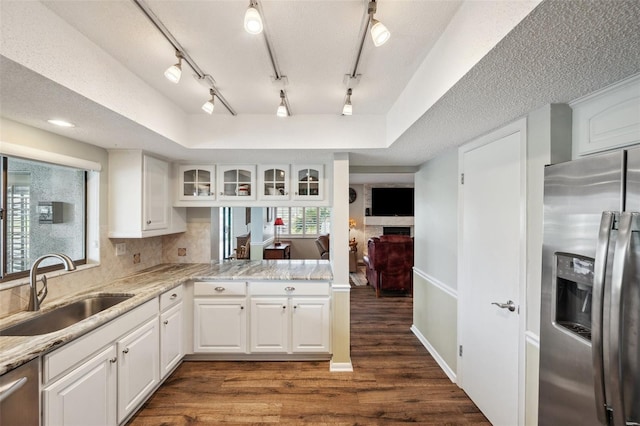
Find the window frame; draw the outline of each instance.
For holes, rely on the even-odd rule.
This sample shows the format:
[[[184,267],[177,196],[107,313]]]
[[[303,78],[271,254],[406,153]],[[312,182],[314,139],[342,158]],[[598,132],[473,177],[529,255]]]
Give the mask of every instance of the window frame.
[[[285,221],[285,225],[280,227],[278,233],[279,237],[294,238],[315,238],[321,235],[329,233],[331,225],[330,214],[327,223],[329,229],[325,231],[322,230],[321,209],[330,209],[329,207],[321,206],[296,206],[294,207],[276,207],[275,217],[288,217]],[[302,209],[303,224],[302,229],[302,233],[292,233],[291,230],[292,222],[291,218],[292,216],[291,212],[295,209]],[[307,213],[309,209],[315,209],[315,222],[311,223],[316,226],[317,232],[313,233],[306,232],[309,227],[307,224]],[[279,212],[286,209],[287,211],[287,215],[283,215]]]
[[[87,264],[88,254],[88,237],[89,231],[88,226],[89,198],[89,171],[80,167],[70,165],[50,163],[40,159],[26,158],[0,153],[0,168],[1,172],[0,181],[0,220],[1,224],[0,229],[0,283],[5,283],[14,280],[30,276],[30,267],[24,271],[7,273],[7,250],[6,246],[7,236],[7,226],[6,213],[8,190],[7,192],[8,178],[8,164],[9,158],[13,158],[38,163],[45,165],[66,167],[75,169],[83,173],[83,182],[84,186],[83,197],[83,238],[84,240],[82,253],[82,257],[78,259],[72,259],[76,266]],[[60,263],[54,265],[38,266],[38,273],[50,272],[63,269],[65,266]]]

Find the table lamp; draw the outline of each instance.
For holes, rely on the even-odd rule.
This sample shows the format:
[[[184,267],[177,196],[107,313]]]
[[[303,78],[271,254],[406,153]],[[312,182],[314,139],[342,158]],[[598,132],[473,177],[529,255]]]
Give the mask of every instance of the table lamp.
[[[275,232],[275,241],[274,245],[277,246],[281,245],[281,244],[278,237],[278,228],[279,226],[283,226],[285,225],[282,219],[283,218],[277,217],[274,222]]]

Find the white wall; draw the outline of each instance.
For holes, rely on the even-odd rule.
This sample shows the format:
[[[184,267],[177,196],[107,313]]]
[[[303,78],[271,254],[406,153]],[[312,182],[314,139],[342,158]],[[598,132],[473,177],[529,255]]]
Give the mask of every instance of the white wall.
[[[416,218],[414,231],[415,239],[415,267],[453,289],[457,289],[457,208],[458,188],[457,181],[458,159],[456,150],[450,150],[423,165],[420,170],[415,176],[415,213]]]

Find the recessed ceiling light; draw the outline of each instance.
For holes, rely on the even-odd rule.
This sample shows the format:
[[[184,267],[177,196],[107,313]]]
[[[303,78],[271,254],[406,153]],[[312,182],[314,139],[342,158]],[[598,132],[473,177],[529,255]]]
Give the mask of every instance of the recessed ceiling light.
[[[50,119],[46,121],[50,122],[48,123],[61,127],[66,127],[68,128],[75,127],[75,124],[68,122],[64,120],[56,119]]]

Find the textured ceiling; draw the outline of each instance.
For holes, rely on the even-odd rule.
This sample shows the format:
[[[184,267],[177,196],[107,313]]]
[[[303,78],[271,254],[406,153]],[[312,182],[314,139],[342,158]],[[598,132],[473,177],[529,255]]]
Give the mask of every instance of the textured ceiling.
[[[351,165],[414,166],[549,103],[570,101],[640,71],[640,1],[544,1],[533,11],[389,148],[355,150],[347,145],[341,151],[350,152]],[[105,147],[139,147],[176,160],[229,162],[292,161],[318,161],[330,158],[336,150],[279,149],[276,145],[244,151],[186,149],[151,130],[0,55],[0,115],[11,119]],[[334,114],[340,109],[345,89],[343,78],[351,70],[366,7],[366,1],[292,1],[263,0],[262,5],[268,32],[282,72],[288,77],[287,91],[294,114]],[[224,96],[241,114],[274,114],[279,86],[271,82],[272,71],[263,42],[246,34],[240,27],[247,1],[169,1],[149,0],[149,4],[205,72],[212,74]],[[180,85],[170,85],[161,72],[176,59],[170,46],[130,0],[92,1],[44,2],[54,12],[186,114],[198,114],[208,90],[185,72]],[[380,0],[377,17],[393,29],[390,43],[378,49],[366,42],[359,70],[363,75],[354,91],[354,110],[384,116],[459,7],[460,2],[410,1]],[[81,118],[84,125],[70,132],[46,127],[41,117],[60,110]],[[218,107],[214,114],[229,114]]]

